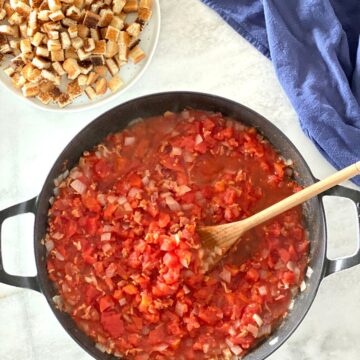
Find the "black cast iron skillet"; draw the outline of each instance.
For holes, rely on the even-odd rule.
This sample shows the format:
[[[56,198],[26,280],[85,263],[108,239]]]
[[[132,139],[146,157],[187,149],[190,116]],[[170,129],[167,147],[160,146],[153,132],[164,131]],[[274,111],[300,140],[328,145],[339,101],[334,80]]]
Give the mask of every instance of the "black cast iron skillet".
[[[280,152],[284,157],[293,159],[297,173],[296,180],[304,186],[308,186],[316,181],[301,154],[284,134],[267,120],[255,112],[244,106],[229,100],[208,94],[185,92],[171,92],[145,96],[122,104],[102,115],[87,126],[72,140],[58,158],[51,170],[39,195],[32,199],[0,211],[0,226],[6,218],[23,213],[31,212],[35,214],[34,237],[34,246],[37,270],[37,277],[23,277],[10,275],[3,270],[1,251],[1,233],[0,237],[0,281],[6,284],[35,290],[43,293],[56,317],[72,338],[84,349],[97,360],[111,360],[116,358],[98,350],[92,340],[80,331],[72,319],[65,313],[59,311],[55,306],[52,299],[56,293],[51,281],[48,279],[46,267],[46,249],[41,243],[41,239],[45,236],[47,225],[47,214],[49,206],[49,198],[53,195],[54,181],[66,168],[70,169],[77,163],[84,150],[90,150],[94,146],[102,141],[108,133],[123,130],[133,118],[146,117],[163,114],[167,110],[177,112],[182,110],[186,107],[220,112],[244,123],[257,128]],[[264,359],[277,349],[294,331],[304,318],[312,303],[323,278],[335,272],[351,267],[360,263],[360,252],[359,248],[353,256],[333,260],[329,260],[326,256],[327,237],[326,230],[326,222],[322,201],[323,195],[332,195],[346,197],[354,201],[359,212],[360,192],[340,186],[336,186],[325,193],[308,201],[304,206],[304,213],[311,243],[310,258],[310,265],[314,272],[308,281],[306,290],[297,297],[294,308],[286,319],[278,329],[255,349],[246,356],[246,360],[257,360]]]

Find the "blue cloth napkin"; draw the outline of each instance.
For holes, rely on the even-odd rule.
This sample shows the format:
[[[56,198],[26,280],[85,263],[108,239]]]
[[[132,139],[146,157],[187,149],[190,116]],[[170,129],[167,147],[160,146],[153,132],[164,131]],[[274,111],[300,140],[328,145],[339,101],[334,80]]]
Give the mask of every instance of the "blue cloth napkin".
[[[342,168],[360,159],[360,49],[359,45],[360,23],[360,0],[201,0],[214,9],[240,34],[271,60],[279,80],[298,114],[302,128],[326,158],[337,168]],[[360,186],[360,175],[353,180]]]

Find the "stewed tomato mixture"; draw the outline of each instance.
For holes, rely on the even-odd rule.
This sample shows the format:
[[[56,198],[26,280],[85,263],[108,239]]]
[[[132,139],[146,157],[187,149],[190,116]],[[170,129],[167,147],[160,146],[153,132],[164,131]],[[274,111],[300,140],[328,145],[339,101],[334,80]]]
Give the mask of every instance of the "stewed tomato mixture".
[[[219,114],[193,110],[185,110],[137,122],[121,132],[108,135],[105,140],[91,151],[85,151],[77,166],[56,181],[55,197],[49,211],[48,232],[44,240],[48,251],[47,266],[50,279],[54,282],[59,295],[54,299],[61,310],[68,312],[81,329],[104,351],[136,360],[159,359],[225,359],[240,358],[276,327],[287,314],[291,302],[303,282],[308,259],[308,242],[304,228],[301,208],[295,208],[245,234],[239,246],[209,273],[201,273],[200,266],[203,253],[195,226],[201,224],[219,224],[245,218],[299,190],[300,186],[293,180],[291,161],[285,161],[257,131]]]

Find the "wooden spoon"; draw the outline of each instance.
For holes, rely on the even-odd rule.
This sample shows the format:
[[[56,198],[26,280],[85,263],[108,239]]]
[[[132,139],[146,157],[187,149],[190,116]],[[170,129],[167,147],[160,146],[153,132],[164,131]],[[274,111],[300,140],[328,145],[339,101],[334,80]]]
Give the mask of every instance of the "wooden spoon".
[[[245,219],[236,222],[210,226],[200,226],[197,230],[201,238],[202,246],[204,250],[204,256],[202,262],[203,271],[208,271],[214,267],[221,259],[240,239],[245,232],[286,211],[296,206],[342,182],[356,175],[360,174],[360,161],[357,162],[314,184],[296,193]]]

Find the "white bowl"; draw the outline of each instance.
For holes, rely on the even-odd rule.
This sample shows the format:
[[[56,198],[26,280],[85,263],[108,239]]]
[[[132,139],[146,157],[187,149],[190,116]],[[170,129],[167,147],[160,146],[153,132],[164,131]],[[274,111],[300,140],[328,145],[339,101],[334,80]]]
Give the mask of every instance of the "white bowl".
[[[140,79],[140,78],[147,68],[153,56],[159,39],[161,18],[160,7],[159,0],[154,0],[153,5],[153,13],[151,18],[144,28],[140,36],[141,42],[141,47],[146,54],[146,58],[138,64],[129,63],[122,67],[119,74],[125,85],[121,89],[114,93],[112,93],[109,89],[105,95],[97,97],[92,101],[84,94],[76,99],[70,104],[64,108],[60,108],[57,104],[53,103],[46,105],[42,103],[36,98],[27,98],[22,95],[21,90],[17,89],[13,86],[10,78],[1,70],[7,67],[10,59],[9,59],[1,64],[0,73],[0,84],[23,101],[41,110],[59,112],[71,112],[92,109],[118,97]]]

